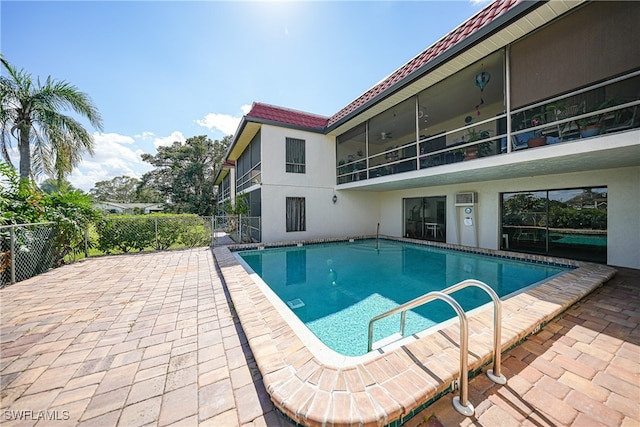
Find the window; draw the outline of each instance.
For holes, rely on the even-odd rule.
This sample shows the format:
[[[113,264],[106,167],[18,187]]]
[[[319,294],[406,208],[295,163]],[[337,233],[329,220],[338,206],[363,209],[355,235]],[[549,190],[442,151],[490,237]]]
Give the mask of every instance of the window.
[[[286,232],[306,231],[305,210],[305,198],[299,197],[286,197]]]
[[[226,175],[220,185],[219,190],[219,196],[218,200],[221,202],[229,198],[230,196],[230,175]]]
[[[305,173],[305,140],[293,138],[286,138],[286,172],[291,173]]]

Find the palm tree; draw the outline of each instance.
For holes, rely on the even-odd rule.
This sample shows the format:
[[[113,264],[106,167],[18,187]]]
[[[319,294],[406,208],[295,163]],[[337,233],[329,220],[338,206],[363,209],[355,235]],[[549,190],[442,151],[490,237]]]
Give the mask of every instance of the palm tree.
[[[29,74],[22,69],[17,69],[0,56],[0,61],[7,74],[0,76],[0,120],[1,130],[0,149],[3,158],[11,164],[9,153],[11,146],[11,136],[17,140],[20,158],[19,169],[21,179],[28,179],[33,175],[44,173],[61,180],[73,170],[80,162],[84,153],[93,154],[94,143],[92,135],[85,129],[79,121],[62,113],[66,110],[72,110],[84,117],[98,130],[102,130],[102,123],[100,115],[89,96],[67,82],[52,80],[50,75],[42,85],[39,78],[34,82]]]

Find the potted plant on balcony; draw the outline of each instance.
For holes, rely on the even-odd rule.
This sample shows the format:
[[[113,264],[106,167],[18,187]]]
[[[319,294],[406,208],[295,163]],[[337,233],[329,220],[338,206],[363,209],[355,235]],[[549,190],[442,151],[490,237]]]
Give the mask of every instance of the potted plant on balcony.
[[[542,146],[546,144],[546,137],[542,133],[542,129],[535,129],[533,137],[526,141],[529,148]],[[542,124],[542,118],[540,113],[532,118],[532,126],[538,126]]]
[[[603,115],[596,115],[577,120],[577,122],[581,139],[582,138],[587,138],[592,137],[597,135],[601,133],[602,127]]]
[[[596,122],[591,122],[593,123],[586,122],[585,124],[581,125],[580,126],[580,137],[583,138],[588,138],[600,134],[602,127],[600,123]]]
[[[604,126],[604,123],[607,113],[602,113],[584,118],[577,121],[579,128],[581,138],[588,138],[600,134]],[[596,111],[598,111],[617,105],[618,101],[614,98],[610,98],[601,103],[597,108]],[[617,112],[612,114],[616,116]]]
[[[464,160],[468,160],[489,155],[490,153],[490,141],[486,141],[481,143],[466,147],[464,150]],[[491,133],[487,130],[478,131],[474,129],[471,129],[468,131],[467,142],[472,142],[481,140],[489,138]]]

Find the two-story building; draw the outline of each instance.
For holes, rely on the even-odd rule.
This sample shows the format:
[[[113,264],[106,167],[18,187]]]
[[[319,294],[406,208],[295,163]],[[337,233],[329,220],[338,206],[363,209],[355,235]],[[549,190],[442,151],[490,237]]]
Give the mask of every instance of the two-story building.
[[[219,176],[221,201],[246,193],[251,215],[262,217],[261,235],[254,238],[267,242],[379,234],[580,259],[640,269],[640,27],[640,2],[555,1],[549,2],[505,0],[492,3],[332,116],[326,117],[256,102],[241,122],[226,156],[227,166]]]

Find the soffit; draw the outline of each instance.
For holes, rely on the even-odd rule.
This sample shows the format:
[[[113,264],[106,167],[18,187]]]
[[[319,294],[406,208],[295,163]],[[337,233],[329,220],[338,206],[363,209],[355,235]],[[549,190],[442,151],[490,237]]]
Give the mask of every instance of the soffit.
[[[225,158],[227,160],[237,161],[239,157],[251,141],[261,128],[261,124],[249,121],[248,122],[245,117],[245,123],[240,126],[240,132],[232,147],[230,149]]]

